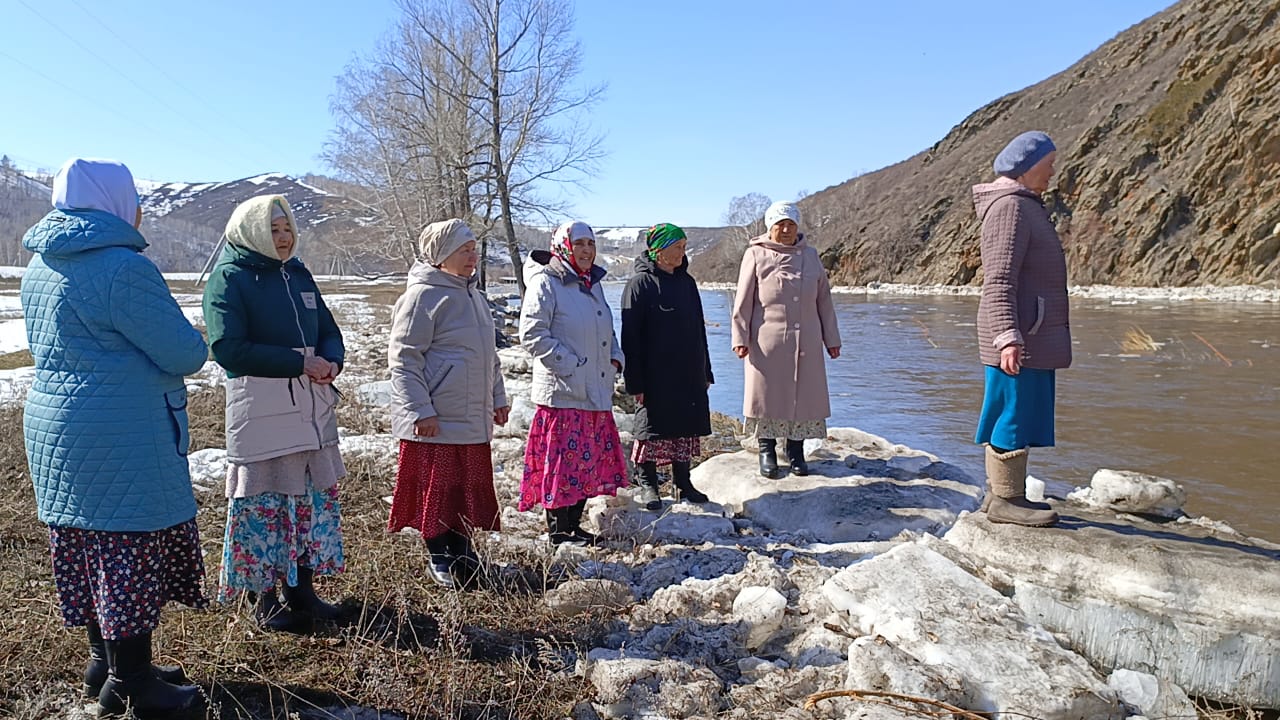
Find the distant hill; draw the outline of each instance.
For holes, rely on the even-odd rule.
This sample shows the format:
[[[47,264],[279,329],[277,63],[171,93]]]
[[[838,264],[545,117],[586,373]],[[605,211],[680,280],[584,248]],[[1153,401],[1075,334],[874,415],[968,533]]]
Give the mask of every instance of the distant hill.
[[[1267,282],[1280,279],[1280,2],[1274,0],[1186,0],[1125,31],[1065,71],[1031,87],[996,100],[973,113],[934,146],[902,162],[819,192],[799,202],[810,241],[819,249],[835,283],[856,284],[877,281],[964,284],[981,282],[978,227],[969,187],[992,178],[991,161],[1007,140],[1028,129],[1045,129],[1059,146],[1057,178],[1046,199],[1067,249],[1071,282],[1128,285],[1181,285]],[[741,249],[732,248],[708,253],[693,265],[700,279],[734,280]]]

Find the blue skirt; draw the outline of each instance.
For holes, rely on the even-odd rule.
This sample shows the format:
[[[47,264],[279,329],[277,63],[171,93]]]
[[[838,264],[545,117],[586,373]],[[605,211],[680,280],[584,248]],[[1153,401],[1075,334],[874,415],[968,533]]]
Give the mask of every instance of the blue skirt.
[[[1050,447],[1054,445],[1055,370],[1022,368],[1018,375],[1008,375],[995,366],[986,366],[984,399],[975,440],[979,444],[990,444],[1005,451],[1029,447]]]

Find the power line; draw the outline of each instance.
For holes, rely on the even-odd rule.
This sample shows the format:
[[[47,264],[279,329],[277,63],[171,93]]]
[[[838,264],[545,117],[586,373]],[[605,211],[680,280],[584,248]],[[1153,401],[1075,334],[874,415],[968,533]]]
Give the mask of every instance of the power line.
[[[61,81],[50,76],[0,49],[0,57],[5,58],[48,82],[53,84],[69,92],[74,96],[83,96],[83,90],[72,87]],[[114,109],[110,104],[95,102],[96,106],[131,124],[158,135],[158,131],[138,119],[128,116]]]

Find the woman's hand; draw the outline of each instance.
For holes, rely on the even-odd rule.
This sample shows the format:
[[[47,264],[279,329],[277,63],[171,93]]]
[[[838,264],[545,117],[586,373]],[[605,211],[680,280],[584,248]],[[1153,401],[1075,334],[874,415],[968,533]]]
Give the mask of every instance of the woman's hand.
[[[414,434],[421,437],[437,437],[440,433],[440,427],[437,415],[430,417],[417,420],[414,425]]]
[[[749,348],[746,346],[734,346],[733,351],[739,359],[746,358],[749,353]]]
[[[504,406],[495,409],[494,414],[494,423],[497,425],[502,426],[506,424],[509,418],[510,410],[510,406]]]
[[[622,373],[622,365],[618,360],[614,359],[610,361],[615,369],[615,373]]]
[[[840,357],[841,350],[840,346],[835,346],[833,347],[828,347],[827,351],[831,359],[835,359]]]
[[[645,397],[645,393],[638,393],[634,395],[637,405],[642,406],[644,405]]]
[[[1012,375],[1018,375],[1022,365],[1022,346],[1014,344],[1007,346],[1001,350],[1000,361],[999,365],[1001,370],[1007,374]]]
[[[313,381],[319,383],[331,382],[337,373],[337,366],[324,358],[316,356],[308,356],[304,358],[304,373]]]

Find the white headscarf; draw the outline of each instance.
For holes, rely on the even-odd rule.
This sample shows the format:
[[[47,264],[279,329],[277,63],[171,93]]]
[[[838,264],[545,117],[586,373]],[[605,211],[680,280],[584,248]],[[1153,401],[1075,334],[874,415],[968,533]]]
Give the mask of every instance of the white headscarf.
[[[52,198],[53,206],[61,210],[97,210],[109,212],[132,226],[136,222],[139,199],[131,172],[124,164],[113,160],[82,158],[71,158],[60,168],[54,178]]]
[[[799,225],[800,221],[800,212],[798,206],[791,202],[783,201],[779,201],[770,205],[765,214],[764,219],[764,223],[767,230],[777,223],[785,219],[789,219]]]
[[[438,267],[443,261],[469,241],[477,240],[469,227],[461,219],[450,219],[427,225],[419,236],[419,252],[422,260],[430,265]]]

